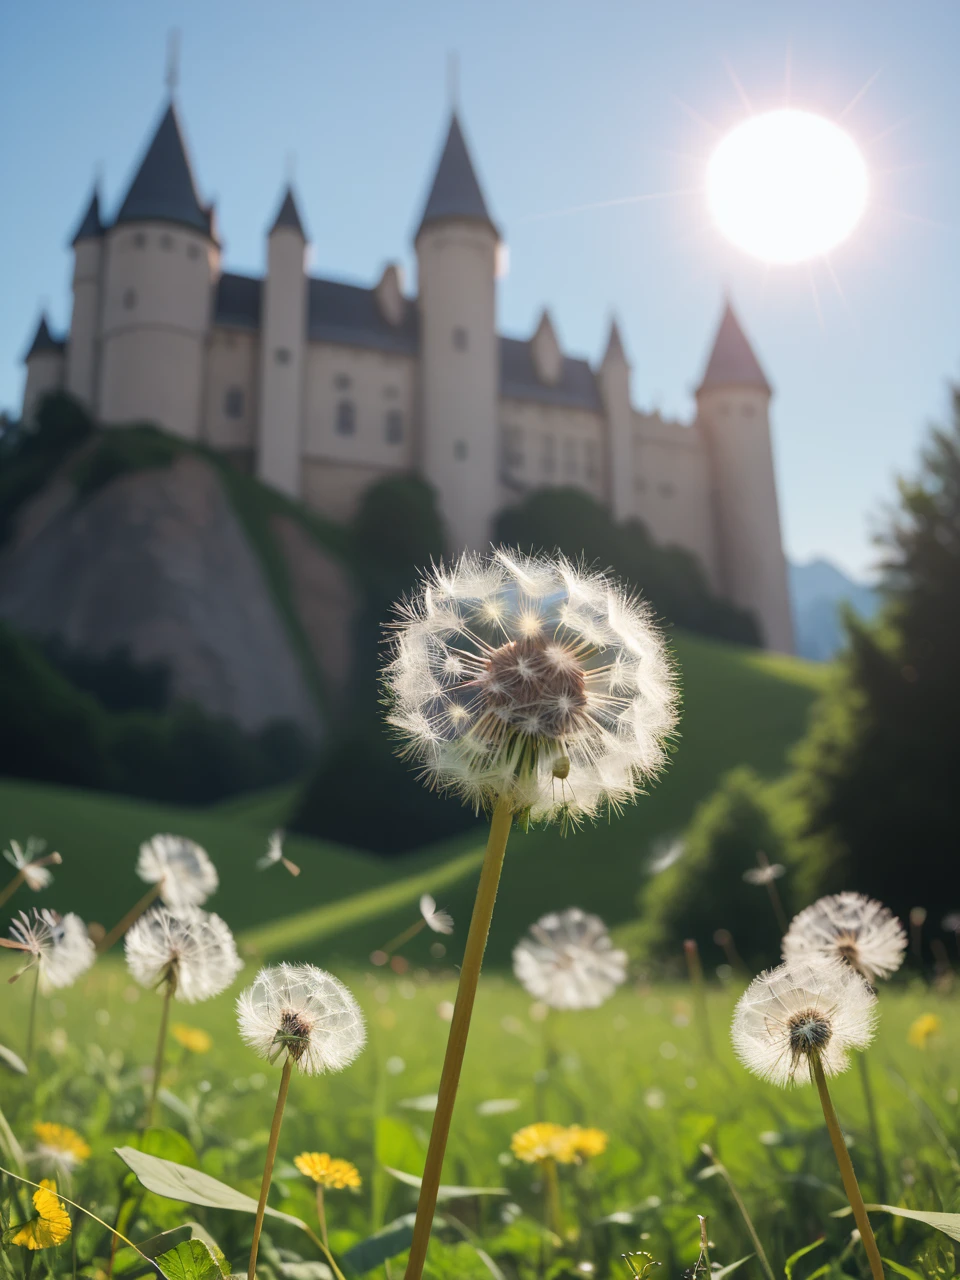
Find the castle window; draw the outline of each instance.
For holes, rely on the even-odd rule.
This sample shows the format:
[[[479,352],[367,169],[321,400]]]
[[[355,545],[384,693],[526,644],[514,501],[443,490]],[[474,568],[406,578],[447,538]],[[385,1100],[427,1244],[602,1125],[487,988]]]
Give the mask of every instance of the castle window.
[[[189,244],[187,248],[187,257],[194,260],[200,258],[200,250],[198,246],[194,244]]]
[[[129,310],[134,309],[137,303],[137,294],[135,290],[131,288],[124,291],[122,302],[124,309]]]
[[[336,430],[338,434],[346,436],[353,435],[356,429],[356,416],[354,403],[349,400],[340,400],[337,406],[336,419]]]
[[[243,390],[238,387],[231,387],[226,392],[224,398],[224,413],[226,417],[233,419],[239,419],[243,417],[244,411],[245,399]]]
[[[133,246],[136,248],[145,248],[147,241],[146,234],[142,232],[138,232],[133,235],[132,240]]]
[[[468,347],[468,332],[466,328],[462,326],[458,326],[453,329],[452,338],[454,349],[458,351],[466,351]]]
[[[385,415],[385,437],[388,444],[400,444],[403,438],[403,415],[401,411],[396,409],[391,409]]]
[[[544,475],[551,478],[554,474],[556,469],[556,441],[554,436],[547,434],[543,436],[542,453],[542,470]]]
[[[274,353],[276,363],[282,365],[286,365],[290,363],[291,357],[291,353],[289,349],[285,347],[277,347]]]
[[[503,430],[503,460],[505,468],[509,471],[517,471],[523,469],[525,462],[523,428],[516,426],[505,426]]]
[[[575,479],[578,473],[577,442],[574,438],[567,437],[564,442],[564,474],[566,479]]]
[[[455,441],[454,448],[454,456],[456,460],[461,461],[465,460],[468,455],[468,449],[467,444],[464,440]]]
[[[160,236],[159,243],[161,248],[167,251],[173,250],[174,242],[172,235],[165,233]]]
[[[599,472],[598,461],[598,451],[596,441],[589,440],[585,443],[586,465],[586,476],[589,481],[595,481],[598,477]]]
[[[337,375],[334,380],[334,385],[337,390],[346,390],[350,388],[352,384],[350,376],[342,373]]]

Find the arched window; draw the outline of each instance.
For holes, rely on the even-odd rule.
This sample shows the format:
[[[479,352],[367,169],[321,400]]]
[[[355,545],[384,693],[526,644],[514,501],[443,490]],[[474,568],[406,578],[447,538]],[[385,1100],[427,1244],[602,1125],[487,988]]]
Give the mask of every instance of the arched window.
[[[245,398],[242,388],[236,387],[230,387],[226,392],[224,398],[224,415],[232,419],[239,419],[243,417],[245,404]]]
[[[403,436],[403,413],[397,409],[389,409],[385,416],[385,437],[388,444],[398,444],[402,442]]]
[[[346,436],[353,435],[356,429],[356,421],[355,406],[352,401],[344,399],[338,402],[336,414],[336,430],[338,434]]]

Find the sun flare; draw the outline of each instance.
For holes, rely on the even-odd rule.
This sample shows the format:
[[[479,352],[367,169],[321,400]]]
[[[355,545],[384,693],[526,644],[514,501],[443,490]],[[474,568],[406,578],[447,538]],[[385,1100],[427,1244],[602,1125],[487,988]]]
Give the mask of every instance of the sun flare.
[[[707,168],[707,192],[709,208],[722,234],[745,252],[768,263],[791,264],[826,254],[849,236],[864,214],[868,192],[868,172],[863,156],[850,136],[834,123],[820,116],[799,110],[785,109],[753,116],[726,135],[713,152]]]

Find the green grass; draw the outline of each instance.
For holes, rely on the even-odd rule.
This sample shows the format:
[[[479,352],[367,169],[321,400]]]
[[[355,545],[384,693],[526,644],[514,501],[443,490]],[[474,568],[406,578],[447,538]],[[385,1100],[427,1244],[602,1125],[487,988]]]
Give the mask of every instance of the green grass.
[[[208,849],[221,873],[221,889],[210,903],[239,933],[269,921],[270,950],[295,946],[301,959],[361,958],[409,924],[418,894],[431,890],[453,912],[462,933],[469,915],[482,845],[473,834],[400,858],[387,859],[304,838],[290,836],[286,847],[303,874],[295,881],[279,867],[262,874],[253,869],[270,830],[282,823],[293,792],[281,787],[198,811],[9,780],[0,782],[3,838],[40,834],[65,857],[52,888],[36,898],[22,891],[9,907],[35,901],[109,924],[142,892],[133,870],[138,844],[159,830],[191,835]],[[685,707],[676,754],[664,779],[624,815],[563,837],[554,829],[512,835],[491,937],[489,962],[504,965],[518,936],[542,912],[575,904],[600,913],[612,927],[632,920],[649,850],[658,838],[681,831],[724,772],[738,764],[750,764],[768,778],[782,772],[790,745],[801,736],[807,711],[826,674],[825,669],[798,660],[677,636],[676,646],[682,669]]]
[[[609,1150],[583,1169],[561,1170],[570,1267],[559,1274],[627,1279],[618,1255],[641,1248],[655,1255],[665,1280],[696,1261],[697,1214],[707,1214],[715,1259],[726,1265],[753,1251],[745,1227],[721,1178],[697,1178],[710,1163],[699,1147],[708,1142],[731,1171],[779,1277],[789,1254],[823,1236],[825,1241],[794,1272],[798,1280],[827,1265],[830,1280],[862,1274],[848,1249],[850,1220],[830,1216],[845,1203],[813,1089],[780,1090],[754,1079],[733,1060],[726,1031],[737,990],[710,992],[708,1012],[716,1056],[705,1054],[688,987],[626,988],[600,1009],[534,1019],[529,1000],[512,981],[494,976],[481,983],[445,1171],[445,1182],[507,1189],[514,1224],[504,1227],[500,1200],[459,1201],[454,1209],[512,1280],[538,1280],[543,1204],[536,1171],[509,1156],[511,1132],[539,1117],[599,1126],[610,1134]],[[451,975],[417,970],[406,978],[356,968],[339,974],[357,994],[368,1017],[371,1043],[355,1065],[339,1076],[293,1080],[271,1203],[316,1225],[311,1193],[290,1162],[302,1150],[327,1151],[355,1162],[365,1182],[360,1194],[328,1193],[334,1248],[341,1250],[412,1207],[414,1193],[391,1179],[382,1165],[420,1174],[431,1113],[408,1104],[435,1092],[448,1024],[436,1012],[455,992]],[[91,1142],[94,1157],[73,1179],[73,1196],[110,1219],[123,1170],[111,1149],[128,1141],[142,1111],[144,1067],[152,1060],[160,999],[132,984],[120,963],[102,963],[73,989],[43,999],[38,1067],[33,1079],[3,1075],[2,1106],[17,1137],[29,1151],[35,1120],[72,1124]],[[881,990],[881,1026],[870,1059],[882,1126],[892,1202],[923,1210],[960,1211],[960,1024],[953,999],[914,983]],[[172,1046],[160,1122],[178,1132],[178,1159],[193,1158],[210,1174],[255,1195],[279,1073],[239,1043],[233,1016],[232,996],[253,974],[249,966],[230,993],[197,1007],[175,1006],[174,1019],[209,1031],[215,1048],[201,1057]],[[928,1228],[877,1214],[874,1219],[882,1254],[930,1279],[956,1275],[950,1240]],[[149,1197],[130,1219],[130,1234],[138,1240],[187,1218],[203,1221],[240,1269],[250,1220]],[[868,1201],[876,1197],[873,1150],[856,1070],[834,1083],[834,1097]],[[26,981],[6,987],[14,959],[0,956],[0,1042],[22,1050],[29,989]],[[449,1232],[434,1243],[432,1280],[490,1280],[473,1251],[455,1251]],[[924,1052],[907,1044],[907,1029],[920,1012],[939,1014],[943,1029]],[[273,1227],[275,1243],[316,1257],[297,1230]],[[512,1100],[513,1111],[484,1115],[477,1107],[492,1099]],[[91,1231],[79,1237],[81,1264],[101,1238]],[[57,1255],[53,1275],[71,1275],[69,1249]],[[743,1280],[762,1280],[754,1259],[742,1269]],[[572,1271],[583,1258],[594,1261],[594,1273]]]

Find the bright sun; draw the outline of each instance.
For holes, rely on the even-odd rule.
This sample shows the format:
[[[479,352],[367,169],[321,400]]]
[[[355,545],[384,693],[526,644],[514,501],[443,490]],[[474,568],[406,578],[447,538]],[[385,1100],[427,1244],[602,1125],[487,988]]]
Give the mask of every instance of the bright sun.
[[[862,155],[850,136],[828,119],[806,112],[786,108],[753,117],[730,132],[715,148],[707,169],[707,189],[710,211],[723,234],[742,250],[769,263],[790,264],[825,254],[849,236],[864,213],[868,189],[868,171]]]

